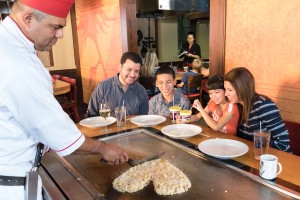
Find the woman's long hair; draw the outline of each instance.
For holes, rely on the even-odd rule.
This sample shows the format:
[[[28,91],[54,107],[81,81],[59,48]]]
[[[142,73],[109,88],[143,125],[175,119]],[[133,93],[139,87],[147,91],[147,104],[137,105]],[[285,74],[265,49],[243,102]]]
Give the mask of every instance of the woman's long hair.
[[[254,100],[257,95],[256,91],[255,90],[255,81],[253,76],[249,70],[244,67],[239,67],[233,69],[226,74],[223,81],[227,81],[231,83],[236,92],[238,97],[239,103],[242,103],[243,106],[241,116],[240,115],[241,122],[247,122]]]
[[[140,75],[143,77],[154,77],[153,70],[154,72],[154,67],[157,66],[158,66],[158,59],[156,53],[153,51],[148,51],[146,54],[145,58],[145,62],[143,66],[142,67]]]

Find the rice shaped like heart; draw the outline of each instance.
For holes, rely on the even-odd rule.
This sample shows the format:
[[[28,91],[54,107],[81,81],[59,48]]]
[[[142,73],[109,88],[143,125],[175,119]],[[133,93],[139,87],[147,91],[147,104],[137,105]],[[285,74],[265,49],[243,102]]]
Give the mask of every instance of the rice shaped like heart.
[[[152,181],[154,185],[154,189],[158,195],[169,195],[180,194],[186,192],[191,187],[191,183],[187,176],[183,172],[173,165],[166,160],[156,159],[131,168],[125,172],[113,181],[113,186],[117,191],[122,192],[132,193],[141,190],[145,187]]]

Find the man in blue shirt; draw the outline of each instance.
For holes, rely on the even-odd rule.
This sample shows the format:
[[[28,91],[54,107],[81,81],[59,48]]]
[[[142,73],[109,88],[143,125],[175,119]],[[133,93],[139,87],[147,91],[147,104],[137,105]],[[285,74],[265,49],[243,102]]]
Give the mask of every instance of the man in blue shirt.
[[[144,87],[136,81],[138,79],[142,63],[141,57],[137,54],[133,52],[127,52],[122,55],[119,69],[119,73],[113,77],[103,81],[97,85],[92,94],[89,102],[87,116],[89,117],[99,115],[99,107],[100,103],[105,102],[108,104],[111,110],[111,115],[114,115],[114,109],[118,106],[122,106],[124,101],[127,111],[128,115],[148,114],[148,96],[146,91]]]

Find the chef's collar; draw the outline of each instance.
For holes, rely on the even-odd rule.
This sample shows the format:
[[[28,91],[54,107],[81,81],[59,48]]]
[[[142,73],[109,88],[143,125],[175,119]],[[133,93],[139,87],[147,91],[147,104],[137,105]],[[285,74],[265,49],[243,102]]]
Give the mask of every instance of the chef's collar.
[[[24,34],[16,22],[9,16],[5,18],[5,19],[2,23],[11,28],[9,29],[15,33],[13,34],[20,36],[16,39],[20,40],[25,43],[25,45],[28,49],[31,52],[35,54],[36,54],[36,51],[34,47],[34,43]]]

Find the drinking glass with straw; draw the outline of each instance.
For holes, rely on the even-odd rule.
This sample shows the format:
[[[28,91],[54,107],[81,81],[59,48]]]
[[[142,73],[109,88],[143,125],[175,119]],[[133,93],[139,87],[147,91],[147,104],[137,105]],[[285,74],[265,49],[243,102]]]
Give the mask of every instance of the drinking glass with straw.
[[[126,122],[126,109],[124,100],[123,99],[122,106],[119,106],[115,108],[115,116],[117,121],[117,125],[118,127],[122,127],[125,126]]]
[[[175,99],[174,101],[175,97],[174,99],[175,94],[174,92],[172,99],[173,98],[172,102],[173,100],[173,109],[175,104]],[[173,111],[172,113],[173,117],[172,116],[173,121],[172,119],[173,122],[175,118],[175,113]]]
[[[125,105],[125,100],[123,100],[122,105],[122,109],[124,112],[122,113],[126,116],[124,116],[125,122],[123,123],[126,123],[126,117],[127,113]]]
[[[262,154],[266,154],[268,151],[270,141],[270,137],[271,133],[268,131],[263,131],[262,128],[262,124],[260,120],[260,125],[259,130],[255,131],[253,135],[254,141],[254,151],[255,159],[259,160],[259,159]]]

